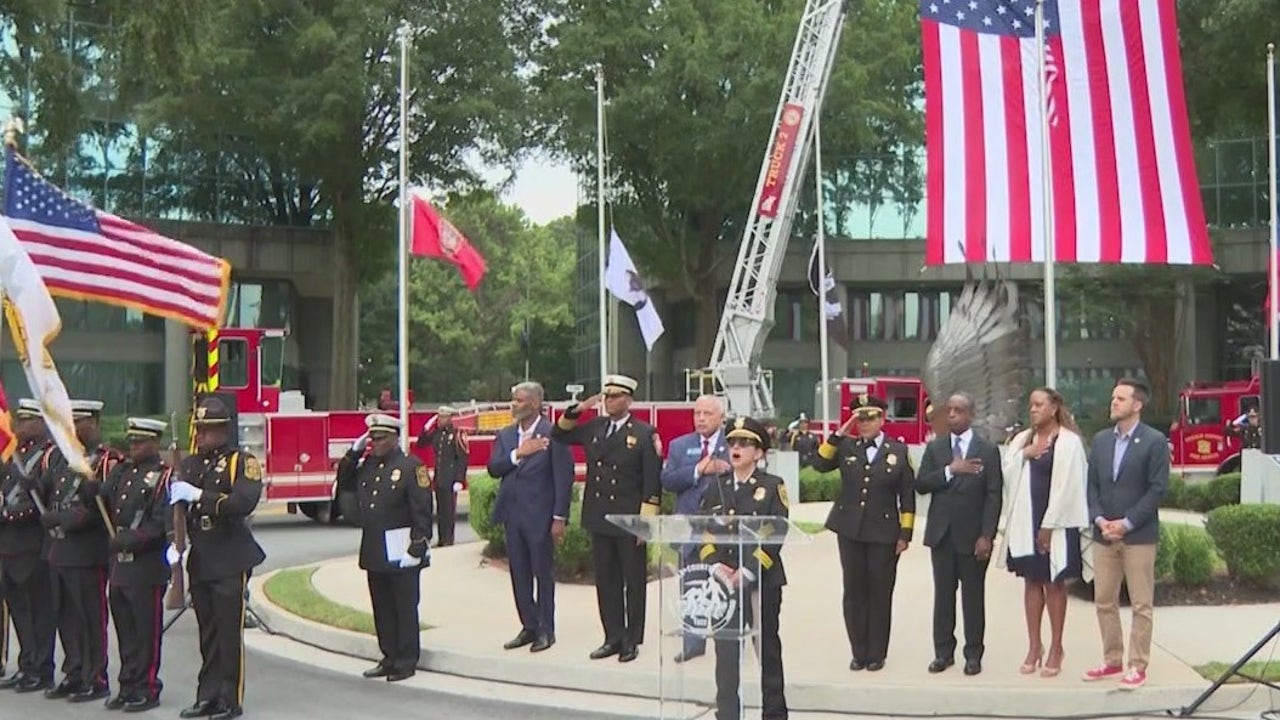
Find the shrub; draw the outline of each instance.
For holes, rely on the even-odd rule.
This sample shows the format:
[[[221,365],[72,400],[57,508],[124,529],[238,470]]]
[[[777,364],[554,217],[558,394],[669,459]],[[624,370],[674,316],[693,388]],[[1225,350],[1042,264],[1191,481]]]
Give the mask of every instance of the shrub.
[[[1167,491],[1161,503],[1161,507],[1187,510],[1197,512],[1207,512],[1219,507],[1240,504],[1240,473],[1228,473],[1202,483],[1189,484],[1180,476],[1171,475]]]
[[[1208,583],[1212,576],[1216,558],[1216,551],[1212,540],[1205,531],[1197,527],[1183,525],[1170,528],[1173,541],[1171,564],[1173,578],[1178,584],[1190,587],[1201,587]]]
[[[801,468],[799,475],[800,491],[800,502],[811,502],[834,501],[838,495],[841,483],[839,470],[835,470],[825,473],[821,473],[811,467]]]
[[[1154,576],[1157,581],[1169,577],[1173,574],[1173,559],[1177,551],[1175,546],[1178,539],[1171,523],[1160,523],[1159,528],[1159,537],[1155,562]]]
[[[1232,578],[1262,586],[1275,586],[1280,578],[1280,554],[1276,550],[1280,545],[1280,505],[1226,505],[1212,511],[1207,515],[1206,529],[1221,553]]]
[[[469,477],[468,483],[469,501],[469,521],[476,535],[489,543],[489,551],[500,555],[505,554],[505,538],[503,528],[490,520],[497,493],[499,481],[484,474]]]
[[[1240,505],[1241,472],[1224,474],[1215,478],[1208,483],[1207,496],[1209,510],[1229,505]]]
[[[574,483],[569,520],[563,541],[555,549],[555,564],[557,579],[564,581],[579,581],[590,577],[591,557],[590,534],[581,527],[581,484]],[[496,500],[499,481],[486,475],[478,475],[469,478],[470,510],[470,522],[476,535],[488,543],[485,554],[489,557],[505,557],[505,533],[503,525],[491,521],[492,508]]]
[[[1188,486],[1184,479],[1180,476],[1176,475],[1171,475],[1169,479],[1167,490],[1164,496],[1161,500],[1160,506],[1167,508],[1181,509],[1185,507]],[[1162,526],[1161,533],[1163,538],[1163,532],[1164,528]]]

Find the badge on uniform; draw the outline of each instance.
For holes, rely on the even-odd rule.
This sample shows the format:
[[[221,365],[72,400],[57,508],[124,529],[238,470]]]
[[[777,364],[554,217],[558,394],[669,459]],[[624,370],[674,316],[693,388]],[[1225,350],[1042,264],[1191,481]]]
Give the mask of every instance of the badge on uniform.
[[[626,438],[626,445],[629,450],[635,447],[637,443],[637,438],[633,435],[628,435]]]
[[[753,499],[758,502],[763,500],[767,496],[767,491],[764,487],[760,487],[756,489],[753,495]]]
[[[159,471],[154,470],[147,472],[143,479],[145,485],[149,488],[154,488],[158,480],[160,475]]]
[[[428,468],[424,465],[419,465],[416,471],[416,477],[417,485],[421,488],[430,488],[430,478]]]
[[[398,467],[391,472],[390,479],[392,483],[399,481],[401,475],[401,471]]]
[[[890,453],[886,458],[886,463],[890,466],[896,465],[897,461],[896,455]]]
[[[261,481],[263,474],[261,465],[258,459],[251,455],[249,455],[245,458],[244,473],[246,479],[252,481],[257,482]]]
[[[226,458],[220,458],[217,463],[215,467],[215,472],[221,473],[225,471],[227,466]],[[246,468],[246,474],[247,472],[247,466]]]

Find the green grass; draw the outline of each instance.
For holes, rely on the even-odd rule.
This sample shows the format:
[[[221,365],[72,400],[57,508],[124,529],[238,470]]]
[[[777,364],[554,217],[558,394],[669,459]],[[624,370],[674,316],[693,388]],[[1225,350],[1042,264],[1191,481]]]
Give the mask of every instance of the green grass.
[[[331,601],[316,590],[311,579],[318,567],[284,569],[268,579],[264,586],[264,591],[270,601],[285,610],[302,618],[337,628],[375,636],[374,622],[372,614]],[[429,625],[420,623],[420,630],[430,629]]]
[[[811,521],[801,521],[797,520],[792,523],[805,532],[812,535],[821,533],[825,531],[824,523]]]
[[[1271,682],[1280,682],[1280,659],[1268,661],[1251,661],[1241,668],[1240,672],[1247,676]],[[1203,665],[1195,666],[1195,670],[1208,680],[1217,680],[1232,664],[1221,662],[1213,662]],[[1242,683],[1251,682],[1247,679],[1237,676],[1232,676],[1227,683]]]

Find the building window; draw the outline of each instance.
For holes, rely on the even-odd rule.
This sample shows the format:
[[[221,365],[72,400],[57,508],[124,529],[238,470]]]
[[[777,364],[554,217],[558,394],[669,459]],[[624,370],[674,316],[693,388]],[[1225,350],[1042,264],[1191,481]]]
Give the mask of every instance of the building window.
[[[249,383],[249,360],[248,345],[245,340],[236,338],[219,340],[218,376],[220,388],[246,388]]]
[[[63,361],[57,363],[58,370],[71,398],[101,400],[104,404],[104,415],[157,415],[165,412],[163,383],[164,371],[162,363],[87,362]],[[32,397],[25,375],[18,360],[5,360],[0,363],[0,379],[3,383],[12,408],[20,397]]]
[[[926,316],[921,311],[921,294],[916,292],[906,292],[903,296],[903,316],[904,320],[903,333],[903,339],[912,340],[917,340],[928,336],[927,329],[924,322]]]
[[[64,298],[54,298],[64,330],[95,332],[129,331],[151,333],[164,332],[164,319],[158,316],[146,314],[139,310],[83,300]]]
[[[294,295],[292,283],[285,280],[267,280],[269,281],[233,282],[230,291],[228,302],[228,315],[226,325],[230,327],[289,329],[293,313]]]

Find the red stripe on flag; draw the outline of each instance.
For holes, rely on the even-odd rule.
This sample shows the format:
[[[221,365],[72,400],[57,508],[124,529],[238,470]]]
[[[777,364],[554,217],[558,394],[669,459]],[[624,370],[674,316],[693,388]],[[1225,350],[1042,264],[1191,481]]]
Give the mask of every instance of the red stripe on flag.
[[[922,26],[922,45],[925,88],[926,174],[926,209],[927,219],[925,261],[929,266],[945,263],[944,210],[944,168],[943,125],[944,112],[943,103],[940,48],[938,36],[939,28],[937,22],[923,21]]]
[[[1100,262],[1118,262],[1122,259],[1123,234],[1120,211],[1119,183],[1112,109],[1110,97],[1110,82],[1102,30],[1101,0],[1082,0],[1081,8],[1093,119],[1095,163],[1097,170],[1097,190],[1100,219]]]
[[[987,175],[985,162],[984,113],[982,90],[982,67],[977,34],[972,33],[960,33],[960,40],[965,122],[965,233],[964,244],[966,261],[979,263],[986,262],[987,219],[986,214]]]
[[[1072,153],[1073,137],[1071,129],[1071,105],[1067,89],[1071,80],[1070,71],[1065,60],[1059,60],[1058,73],[1053,91],[1054,106],[1058,124],[1050,126],[1050,171],[1053,181],[1053,209],[1055,262],[1076,262],[1078,257],[1078,235],[1075,172],[1075,161]],[[1065,57],[1065,48],[1061,35],[1057,35],[1049,43],[1055,57],[1061,59]]]
[[[1120,3],[1120,12],[1129,72],[1129,84],[1134,110],[1133,114],[1140,183],[1140,194],[1145,223],[1145,257],[1147,263],[1166,263],[1168,258],[1166,227],[1160,183],[1150,96],[1142,33],[1140,10],[1137,3]]]
[[[122,305],[135,308],[162,317],[166,317],[193,325],[197,325],[208,322],[208,317],[193,312],[189,309],[158,300],[153,297],[133,292],[64,281],[60,279],[45,277],[45,284],[51,295],[100,302],[112,305]]]
[[[1032,187],[1029,169],[1028,144],[1029,130],[1026,118],[1026,100],[1023,89],[1023,70],[1021,46],[1016,39],[1002,39],[1000,44],[1003,75],[1003,89],[1005,96],[1005,120],[1008,142],[1006,151],[1008,169],[1010,242],[1009,259],[1013,262],[1029,262],[1032,258],[1032,230],[1031,209],[1032,193],[1037,192],[1039,187]]]

